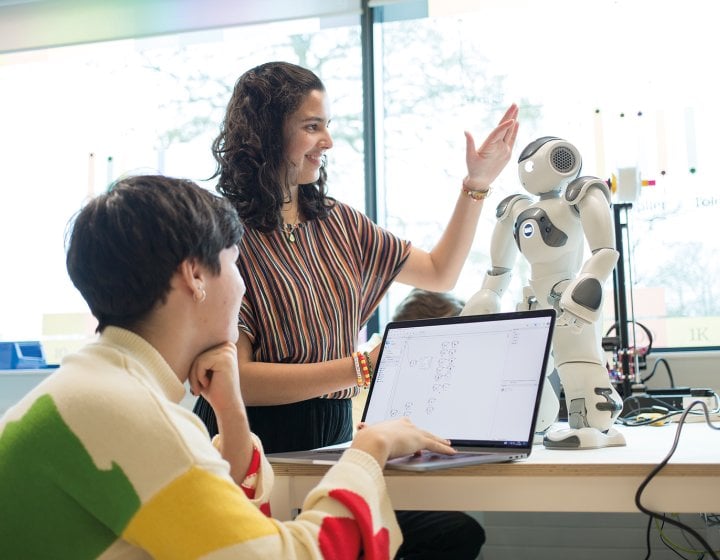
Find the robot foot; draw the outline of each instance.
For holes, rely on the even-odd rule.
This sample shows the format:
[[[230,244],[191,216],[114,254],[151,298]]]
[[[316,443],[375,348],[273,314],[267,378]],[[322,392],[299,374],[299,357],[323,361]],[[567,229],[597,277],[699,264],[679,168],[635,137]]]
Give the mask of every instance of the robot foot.
[[[606,433],[594,428],[585,428],[575,429],[571,428],[548,431],[545,435],[543,441],[544,446],[549,449],[560,449],[564,450],[585,449],[591,449],[615,446],[626,446],[626,441],[623,435],[614,428],[609,428]]]

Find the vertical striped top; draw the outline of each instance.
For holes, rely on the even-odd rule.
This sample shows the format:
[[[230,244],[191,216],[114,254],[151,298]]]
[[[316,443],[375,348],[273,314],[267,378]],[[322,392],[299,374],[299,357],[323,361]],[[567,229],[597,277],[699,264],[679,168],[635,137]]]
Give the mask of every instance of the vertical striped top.
[[[282,231],[264,233],[248,228],[241,242],[238,266],[247,287],[239,318],[240,328],[249,336],[256,361],[278,363],[315,363],[349,356],[355,350],[360,329],[368,320],[402,267],[410,252],[410,243],[402,240],[380,227],[360,212],[337,201],[326,219],[316,219],[301,223],[294,232],[296,242],[290,242]],[[346,398],[354,395],[358,387],[351,388],[325,397]]]

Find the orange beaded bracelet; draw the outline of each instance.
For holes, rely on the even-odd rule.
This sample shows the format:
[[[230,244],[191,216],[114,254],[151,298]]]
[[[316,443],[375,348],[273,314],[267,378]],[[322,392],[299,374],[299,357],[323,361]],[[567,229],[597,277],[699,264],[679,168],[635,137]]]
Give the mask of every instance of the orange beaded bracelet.
[[[352,355],[355,367],[358,387],[368,388],[372,379],[373,369],[369,354],[366,352],[356,352]]]
[[[364,352],[364,356],[365,356],[368,368],[369,374],[368,385],[374,375],[374,367],[370,358],[370,354],[368,352]]]

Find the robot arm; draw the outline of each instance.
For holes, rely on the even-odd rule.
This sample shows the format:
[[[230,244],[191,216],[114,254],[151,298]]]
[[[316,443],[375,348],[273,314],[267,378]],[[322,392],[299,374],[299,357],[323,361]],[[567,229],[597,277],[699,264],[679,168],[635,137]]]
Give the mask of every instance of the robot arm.
[[[514,229],[515,217],[532,203],[529,197],[522,195],[511,195],[500,202],[496,211],[497,223],[492,233],[490,253],[492,268],[486,273],[480,290],[470,297],[460,315],[484,314],[495,313],[500,311],[502,297],[510,282],[512,273],[512,269],[519,253],[519,250],[514,239]]]
[[[618,254],[614,247],[614,230],[610,207],[610,194],[606,183],[597,177],[578,177],[567,186],[564,199],[578,212],[587,241],[592,253],[591,257],[585,262],[577,276],[571,281],[561,282],[553,288],[553,296],[560,299],[559,306],[562,312],[558,323],[583,328],[588,324],[593,324],[601,319],[604,284],[617,262]]]
[[[483,281],[482,288],[469,298],[460,314],[461,316],[468,315],[488,314],[499,312],[501,307],[501,299],[511,280],[511,270],[498,268],[493,268],[493,270],[487,272]]]
[[[576,179],[568,186],[565,192],[566,202],[572,206],[580,217],[585,237],[592,252],[602,249],[609,248],[614,250],[614,225],[610,209],[611,201],[609,188],[606,182],[595,177],[585,176]]]

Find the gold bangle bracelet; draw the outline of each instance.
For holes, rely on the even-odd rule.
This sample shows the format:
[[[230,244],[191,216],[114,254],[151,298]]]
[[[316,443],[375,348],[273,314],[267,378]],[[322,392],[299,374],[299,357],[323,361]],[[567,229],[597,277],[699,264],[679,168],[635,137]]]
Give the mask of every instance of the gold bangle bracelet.
[[[492,189],[488,188],[489,189],[481,191],[469,189],[468,187],[463,186],[462,192],[467,195],[475,201],[481,201],[487,198],[490,194]]]

